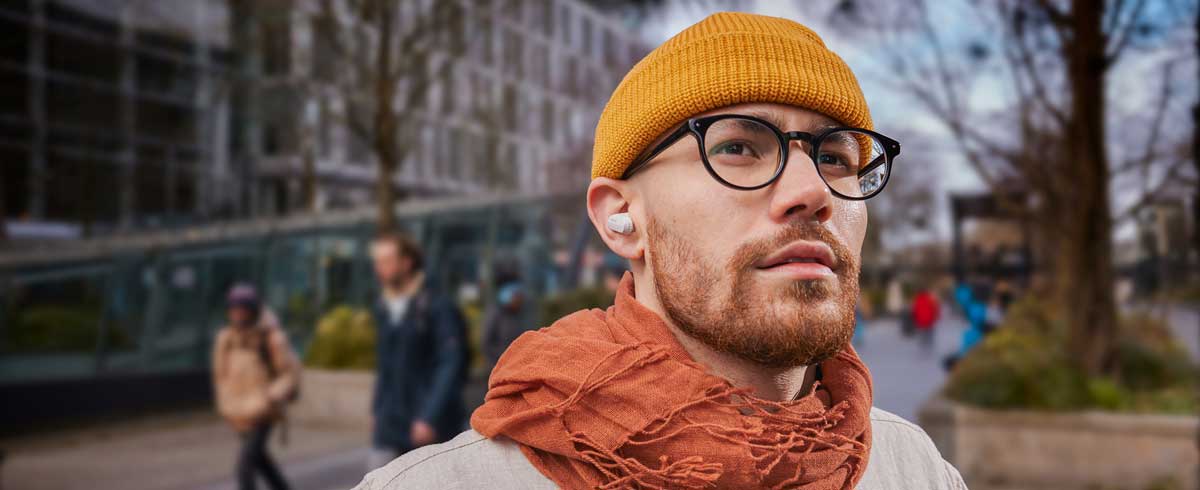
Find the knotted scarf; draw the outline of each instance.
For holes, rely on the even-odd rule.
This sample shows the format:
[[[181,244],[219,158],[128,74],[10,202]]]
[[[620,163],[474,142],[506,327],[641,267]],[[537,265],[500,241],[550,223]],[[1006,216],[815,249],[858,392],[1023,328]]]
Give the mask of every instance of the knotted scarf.
[[[820,364],[822,377],[807,395],[784,403],[755,397],[750,388],[737,388],[692,360],[661,318],[635,299],[631,273],[621,279],[614,305],[606,311],[596,309],[576,312],[543,329],[523,334],[509,347],[492,372],[484,404],[472,414],[471,427],[488,438],[503,436],[516,441],[529,461],[548,478],[565,489],[742,489],[757,488],[819,490],[852,489],[865,472],[871,440],[869,413],[872,401],[869,373],[851,346]]]

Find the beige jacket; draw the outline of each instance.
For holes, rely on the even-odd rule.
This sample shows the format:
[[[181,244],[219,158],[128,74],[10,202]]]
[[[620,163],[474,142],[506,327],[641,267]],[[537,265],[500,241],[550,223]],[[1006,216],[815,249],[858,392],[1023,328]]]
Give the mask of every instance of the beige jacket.
[[[282,416],[287,401],[294,396],[298,388],[300,373],[300,364],[274,314],[268,309],[264,308],[258,325],[247,329],[225,326],[219,332],[213,345],[212,366],[213,383],[218,413],[223,417],[238,431],[246,431],[261,422],[276,419]],[[268,356],[273,369],[269,370],[263,358]]]
[[[469,429],[448,442],[423,447],[409,452],[381,468],[367,474],[354,490],[447,489],[531,490],[552,489],[556,486],[532,466],[514,442],[506,439],[488,439]],[[857,490],[966,490],[966,486],[955,468],[944,461],[928,436],[917,426],[891,413],[873,407],[871,414],[873,440],[867,470]]]

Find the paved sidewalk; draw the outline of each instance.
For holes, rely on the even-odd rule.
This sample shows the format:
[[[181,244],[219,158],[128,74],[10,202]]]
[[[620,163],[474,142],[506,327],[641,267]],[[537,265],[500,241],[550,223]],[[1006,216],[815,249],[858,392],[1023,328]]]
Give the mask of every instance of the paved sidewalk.
[[[874,405],[915,423],[919,407],[943,385],[946,375],[942,367],[942,360],[949,354],[957,351],[961,343],[961,336],[966,326],[965,321],[959,316],[947,313],[935,328],[935,340],[933,349],[927,352],[922,349],[917,336],[905,337],[902,333],[897,318],[884,318],[868,321],[864,344],[857,349],[871,373],[874,391]]]
[[[194,412],[150,417],[142,420],[40,437],[0,441],[8,455],[2,470],[3,488],[8,490],[118,489],[123,490],[214,490],[235,488],[232,477],[239,442],[235,433],[211,413]],[[272,452],[296,490],[328,490],[349,488],[360,480],[365,471],[367,437],[366,433],[321,427],[301,427],[293,422],[289,428],[289,445],[281,448],[277,432],[271,435]]]

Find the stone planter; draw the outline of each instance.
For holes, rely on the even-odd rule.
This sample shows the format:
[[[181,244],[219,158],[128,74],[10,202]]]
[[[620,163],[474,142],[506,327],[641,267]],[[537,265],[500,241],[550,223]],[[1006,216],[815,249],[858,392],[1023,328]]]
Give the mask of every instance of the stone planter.
[[[297,423],[316,426],[334,427],[366,431],[370,430],[370,407],[375,377],[374,371],[340,371],[305,368],[302,375],[300,399],[288,409],[289,418]]]
[[[926,430],[945,458],[958,468],[971,488],[1056,489],[1116,489],[1143,490],[1168,481],[1173,485],[1160,488],[1200,489],[1200,417],[1099,412],[1057,413],[979,409],[952,402],[942,398],[933,398],[924,405],[919,414],[920,425]]]

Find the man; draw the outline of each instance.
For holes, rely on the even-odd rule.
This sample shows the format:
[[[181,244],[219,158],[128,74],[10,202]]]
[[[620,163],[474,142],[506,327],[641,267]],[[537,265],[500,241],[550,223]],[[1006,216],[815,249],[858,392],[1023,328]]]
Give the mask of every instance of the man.
[[[851,71],[810,29],[785,19],[721,12],[683,31],[640,61],[618,86],[598,122],[587,205],[590,218],[607,246],[630,263],[611,308],[575,313],[515,340],[492,372],[486,402],[471,416],[472,429],[447,443],[414,452],[365,477],[360,489],[473,488],[506,489],[582,488],[959,489],[965,485],[918,427],[871,406],[871,377],[851,346],[861,247],[867,226],[864,200],[880,192],[900,145],[873,131],[865,102]]]
[[[289,488],[286,481],[267,451],[268,436],[275,422],[282,419],[285,405],[297,395],[300,370],[299,362],[274,314],[263,306],[255,289],[247,284],[234,285],[227,296],[227,311],[229,323],[219,331],[213,347],[212,371],[218,411],[241,436],[242,444],[236,466],[239,490],[255,489],[255,473],[260,473],[272,489],[279,490]]]
[[[450,439],[462,429],[464,409],[461,396],[465,364],[463,347],[465,341],[463,320],[453,302],[426,285],[422,265],[422,253],[414,241],[402,234],[388,233],[376,237],[371,244],[371,256],[381,295],[371,311],[377,331],[377,374],[372,409],[374,423],[373,446],[369,462],[370,469],[377,468],[414,448]]]

